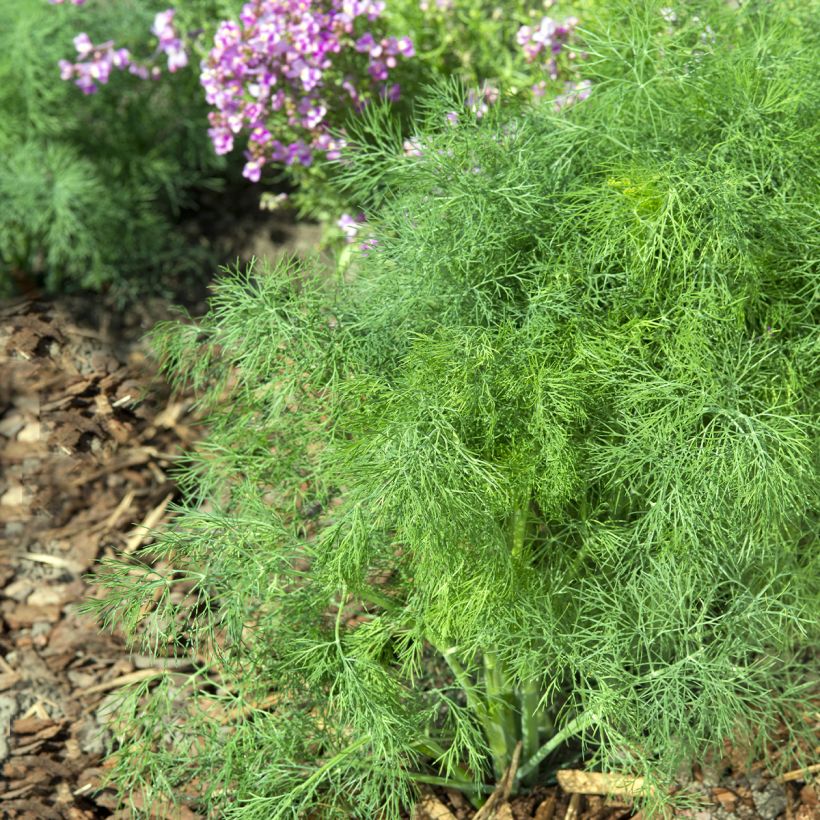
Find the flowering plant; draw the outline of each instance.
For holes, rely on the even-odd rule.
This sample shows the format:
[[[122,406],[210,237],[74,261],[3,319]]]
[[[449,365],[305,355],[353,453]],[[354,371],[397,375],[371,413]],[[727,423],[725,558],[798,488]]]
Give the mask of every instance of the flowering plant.
[[[142,58],[109,40],[96,45],[84,32],[75,37],[76,59],[60,61],[61,77],[74,80],[84,93],[94,93],[118,69],[143,78],[158,79],[166,69],[173,73],[200,58],[200,80],[210,107],[208,132],[217,155],[231,152],[239,143],[245,155],[244,175],[253,182],[261,180],[265,168],[286,170],[287,177],[302,187],[298,199],[309,213],[329,215],[340,196],[332,181],[336,172],[316,159],[335,161],[343,145],[346,122],[378,98],[393,102],[398,127],[407,128],[414,98],[422,87],[440,78],[457,75],[482,98],[475,104],[479,117],[503,95],[516,96],[525,93],[551,98],[575,88],[578,56],[574,48],[576,17],[538,19],[526,1],[508,0],[492,12],[479,0],[447,0],[431,6],[423,0],[260,0],[221,3],[216,0],[180,0],[174,8],[157,12],[150,32],[155,39],[153,54]]]
[[[86,94],[96,93],[99,85],[107,84],[113,69],[126,70],[143,79],[158,79],[162,70],[155,64],[151,65],[134,59],[128,49],[116,47],[113,39],[95,46],[86,32],[82,32],[73,39],[78,59],[74,63],[63,58],[58,63],[62,80],[74,79],[78,87]],[[151,62],[155,63],[158,56],[164,54],[167,58],[167,70],[172,73],[188,65],[188,55],[174,26],[174,9],[169,9],[156,14],[150,32],[157,40],[157,47]],[[81,5],[82,1],[74,4]]]
[[[254,0],[244,6],[238,22],[224,21],[217,29],[214,46],[203,65],[201,79],[209,103],[217,109],[209,115],[211,137],[218,154],[231,151],[236,133],[247,132],[249,137],[244,176],[258,182],[264,164],[271,162],[311,164],[315,151],[322,151],[329,159],[337,158],[343,142],[331,132],[331,125],[338,127],[347,109],[360,110],[376,93],[395,101],[400,95],[399,83],[389,84],[390,72],[400,59],[414,56],[411,38],[387,36],[377,26],[385,5],[381,0]]]

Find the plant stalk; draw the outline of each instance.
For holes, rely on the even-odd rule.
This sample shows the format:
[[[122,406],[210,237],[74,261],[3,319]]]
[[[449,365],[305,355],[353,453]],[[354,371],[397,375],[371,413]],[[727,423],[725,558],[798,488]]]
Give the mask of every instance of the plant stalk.
[[[587,712],[578,716],[538,749],[519,769],[517,773],[517,780],[523,780],[536,771],[541,762],[553,751],[572,736],[582,731],[595,722],[599,720],[599,714],[592,712]]]

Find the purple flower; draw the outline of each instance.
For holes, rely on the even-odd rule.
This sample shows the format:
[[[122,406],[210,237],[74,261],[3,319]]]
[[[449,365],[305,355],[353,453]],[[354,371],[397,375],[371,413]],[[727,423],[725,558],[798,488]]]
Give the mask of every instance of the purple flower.
[[[242,172],[242,176],[255,183],[259,181],[261,177],[261,171],[263,163],[261,159],[255,158],[257,159],[249,159],[245,165]]]
[[[157,13],[155,16],[151,31],[161,42],[174,39],[176,35],[173,25],[173,20],[175,12],[172,8],[165,11]]]
[[[412,157],[421,157],[423,154],[423,146],[418,137],[412,137],[403,141],[403,151],[405,156]]]
[[[523,49],[527,62],[533,62],[545,50],[553,55],[561,52],[573,33],[578,24],[578,18],[570,17],[560,24],[550,17],[545,15],[535,29],[529,26],[522,26],[516,36],[516,41]]]
[[[169,9],[156,14],[150,31],[158,38],[158,52],[166,55],[168,70],[172,73],[188,65],[188,55],[177,33],[173,23],[175,9]]]
[[[73,40],[74,45],[79,57],[85,57],[94,49],[93,45],[87,33],[84,32],[77,35]]]
[[[392,102],[397,102],[401,97],[401,88],[399,83],[395,83],[389,86],[385,85],[382,91],[382,96]]]
[[[359,53],[372,53],[372,49],[377,45],[372,33],[367,32],[355,42],[354,47]],[[380,50],[377,54],[373,54],[372,56],[379,56]]]
[[[225,135],[247,133],[250,157],[291,164],[311,165],[315,152],[324,152],[328,159],[338,159],[344,141],[327,136],[333,120],[352,106],[357,111],[379,93],[394,101],[401,94],[397,84],[388,84],[389,74],[399,58],[412,54],[412,43],[408,38],[380,37],[369,26],[384,12],[384,3],[373,0],[251,0],[244,5],[238,21],[225,21],[218,27],[210,53],[202,65],[200,78],[208,103],[214,107],[210,119],[215,150],[225,151],[232,142]],[[162,40],[172,19],[168,15],[155,19],[155,31]],[[280,128],[289,136],[287,142],[271,139]],[[336,61],[353,68],[351,72],[340,76]],[[366,18],[368,31],[354,30]]]
[[[398,39],[398,52],[404,57],[409,58],[415,56],[415,49],[412,40],[407,35]]]
[[[343,213],[335,224],[344,232],[346,243],[352,243],[361,229],[362,223],[366,222],[364,213],[359,213],[355,218],[347,213]]]
[[[233,135],[229,130],[219,127],[213,127],[208,129],[208,134],[212,142],[216,154],[221,155],[229,153],[233,149],[234,139]]]

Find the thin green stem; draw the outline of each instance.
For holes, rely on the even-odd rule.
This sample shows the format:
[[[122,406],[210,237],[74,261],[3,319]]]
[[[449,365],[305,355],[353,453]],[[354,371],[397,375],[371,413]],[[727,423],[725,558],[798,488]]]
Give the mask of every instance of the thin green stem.
[[[321,780],[325,774],[351,754],[371,740],[369,736],[365,735],[359,739],[343,749],[333,757],[327,761],[296,788],[293,792],[303,792],[313,786],[316,781]]]
[[[524,543],[528,521],[528,512],[526,506],[522,506],[514,509],[510,517],[509,528],[509,537],[511,552],[514,557],[519,558],[522,556]]]
[[[471,781],[466,782],[420,773],[414,773],[412,772],[407,774],[413,781],[430,785],[435,785],[454,789],[468,793],[488,794],[493,792],[494,787],[483,784],[477,784]]]
[[[344,656],[344,654],[341,642],[341,620],[347,594],[347,588],[343,584],[337,612],[334,631],[336,644],[340,654]]]
[[[541,694],[540,689],[535,681],[530,681],[520,691],[519,698],[521,714],[520,718],[521,724],[522,756],[524,760],[528,760],[535,755],[538,749],[540,721],[539,709]]]
[[[599,720],[599,714],[592,712],[587,712],[580,715],[570,722],[558,733],[539,748],[537,752],[528,759],[525,764],[520,767],[517,773],[517,780],[523,780],[533,773],[545,758],[569,738],[585,729],[593,723]]]
[[[413,744],[415,749],[425,755],[435,760],[438,760],[447,754],[447,750],[436,741],[429,738],[425,738],[417,741]],[[473,780],[467,769],[457,764],[453,769],[457,779],[466,782],[472,783]]]
[[[486,718],[483,722],[488,741],[493,757],[495,773],[498,778],[502,777],[509,763],[516,738],[515,722],[512,707],[509,702],[510,690],[497,657],[491,652],[484,652],[486,701]]]
[[[499,765],[503,774],[508,753],[507,746],[507,738],[492,711],[489,701],[485,702],[476,694],[475,685],[466,669],[462,666],[455,654],[455,647],[445,649],[434,642],[429,642],[440,652],[452,672],[457,684],[461,687],[467,699],[467,705],[479,720],[490,748],[497,773]]]

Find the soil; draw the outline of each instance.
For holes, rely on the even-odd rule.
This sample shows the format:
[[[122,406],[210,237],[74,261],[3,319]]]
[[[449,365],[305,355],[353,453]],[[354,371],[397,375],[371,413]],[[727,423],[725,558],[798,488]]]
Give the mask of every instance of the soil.
[[[129,653],[120,635],[103,632],[78,606],[95,591],[90,583],[100,559],[117,551],[132,552],[152,538],[150,531],[168,525],[177,490],[173,480],[173,463],[198,435],[190,396],[174,396],[159,377],[139,336],[153,322],[170,314],[166,303],[147,303],[116,316],[93,300],[29,301],[5,304],[0,311],[0,661],[0,818],[81,820],[132,816],[118,809],[114,793],[104,787],[106,747],[112,739],[106,724],[119,688],[157,673],[158,660]],[[693,770],[681,782],[702,799],[702,806],[683,815],[702,820],[731,818],[803,820],[820,817],[815,786],[805,784],[799,772],[783,782],[766,777],[757,767],[747,774],[729,758],[711,770]],[[585,820],[635,817],[627,801],[608,800],[602,794],[582,794],[585,773],[574,786],[542,788],[527,796],[506,799],[500,788],[493,811],[480,816],[504,820]],[[440,790],[428,793],[416,812],[416,820],[467,820],[476,812],[459,793]],[[193,811],[155,812],[157,818],[195,818]]]

